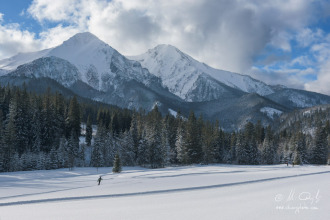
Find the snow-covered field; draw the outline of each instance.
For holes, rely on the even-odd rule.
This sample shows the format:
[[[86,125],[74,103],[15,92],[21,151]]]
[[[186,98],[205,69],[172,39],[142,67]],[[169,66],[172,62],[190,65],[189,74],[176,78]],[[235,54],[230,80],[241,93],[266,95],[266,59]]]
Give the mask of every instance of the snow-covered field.
[[[100,168],[97,173],[96,168],[76,168],[73,172],[65,169],[46,171],[0,173],[0,220],[19,219],[71,219],[156,219],[270,219],[325,219],[330,219],[330,166],[297,166],[293,167],[284,165],[258,166],[211,165],[209,166],[198,166],[176,167],[152,170],[135,167],[125,167],[121,174],[111,174],[111,168]],[[100,186],[96,185],[100,174],[103,179]]]

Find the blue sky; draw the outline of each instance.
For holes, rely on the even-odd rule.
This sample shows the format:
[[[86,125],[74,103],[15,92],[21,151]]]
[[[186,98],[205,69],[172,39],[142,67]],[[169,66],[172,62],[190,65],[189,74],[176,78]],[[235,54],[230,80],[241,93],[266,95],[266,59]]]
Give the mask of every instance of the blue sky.
[[[198,60],[217,68],[249,75],[270,84],[281,84],[291,87],[330,94],[330,0],[275,0],[271,1],[257,0],[202,0],[198,1],[180,0],[157,1],[151,0],[12,0],[0,0],[0,60],[22,52],[29,52],[56,46],[76,33],[80,32],[89,31],[125,55],[135,55],[143,53],[158,44],[171,44]]]

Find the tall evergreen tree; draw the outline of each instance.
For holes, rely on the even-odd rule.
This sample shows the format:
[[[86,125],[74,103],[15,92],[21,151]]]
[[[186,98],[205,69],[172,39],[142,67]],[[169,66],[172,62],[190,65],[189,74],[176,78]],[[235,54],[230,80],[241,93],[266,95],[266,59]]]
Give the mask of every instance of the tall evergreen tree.
[[[75,132],[73,131],[72,130],[70,137],[68,141],[67,149],[68,155],[68,164],[71,171],[75,165],[76,158],[78,157],[79,147],[79,137],[77,137]]]
[[[245,138],[244,134],[241,132],[240,131],[237,135],[236,146],[236,156],[238,164],[249,164],[249,152],[247,150]]]
[[[137,162],[138,158],[139,139],[138,124],[137,119],[138,121],[136,114],[133,114],[132,120],[131,123],[130,129],[129,131],[132,137],[133,145],[133,151],[135,156],[134,161]]]
[[[146,131],[143,131],[141,138],[139,142],[138,149],[138,154],[137,161],[139,165],[145,167],[148,163],[149,165],[148,148],[148,144],[146,138]]]
[[[98,168],[104,166],[104,153],[105,145],[104,141],[106,133],[105,127],[100,125],[99,124],[98,128],[94,142],[92,150],[91,159],[91,166]]]
[[[248,159],[247,157],[247,160],[248,164],[258,164],[259,160],[258,155],[258,150],[255,136],[255,132],[254,125],[250,122],[249,122],[245,125],[244,132],[245,146]]]
[[[197,120],[194,114],[195,113],[191,111],[189,115],[186,127],[186,145],[188,156],[188,163],[200,163],[202,158],[202,151],[201,140]]]
[[[276,153],[273,136],[273,133],[270,127],[267,127],[267,128],[264,140],[263,141],[262,152],[263,162],[267,164],[274,164],[275,160]]]
[[[147,115],[147,122],[145,127],[146,133],[146,139],[148,147],[148,159],[151,168],[156,168],[163,167],[165,158],[163,158],[162,149],[161,128],[162,130],[161,122],[161,118],[162,118],[160,113],[158,110],[158,106],[156,105],[152,111]]]
[[[3,116],[2,109],[0,109],[0,172],[4,171],[3,170],[4,153],[5,148],[4,137],[4,129]]]
[[[187,148],[185,128],[185,122],[181,119],[179,119],[175,145],[176,147],[177,161],[182,164],[188,164],[189,161]]]
[[[115,155],[114,161],[114,165],[112,171],[115,173],[120,173],[122,171],[122,167],[120,157],[118,153]]]
[[[316,164],[325,164],[327,163],[328,151],[328,147],[327,138],[325,130],[322,126],[320,122],[316,130],[314,142],[314,147],[312,148],[311,163]]]
[[[294,156],[293,160],[295,164],[302,164],[306,162],[307,160],[306,144],[305,135],[301,132],[299,132],[295,135],[294,140],[295,138],[295,143]]]
[[[134,166],[135,164],[135,160],[134,143],[133,138],[130,132],[126,131],[120,135],[121,154],[122,162],[122,164],[128,166]]]
[[[81,132],[81,128],[80,124],[81,122],[80,107],[78,102],[76,96],[75,96],[71,99],[68,111],[67,124],[67,131],[69,135],[73,132],[73,133],[75,137],[79,137]]]
[[[16,111],[16,105],[12,103],[11,103],[9,109],[10,107],[9,114],[9,121],[6,126],[4,134],[3,141],[4,144],[2,148],[3,156],[2,166],[4,171],[11,171],[11,165],[13,164],[14,156],[16,152],[17,140],[17,131],[15,123]]]
[[[93,131],[92,126],[92,121],[90,115],[89,115],[87,120],[86,129],[86,134],[85,141],[87,145],[87,146],[91,146],[92,135]]]

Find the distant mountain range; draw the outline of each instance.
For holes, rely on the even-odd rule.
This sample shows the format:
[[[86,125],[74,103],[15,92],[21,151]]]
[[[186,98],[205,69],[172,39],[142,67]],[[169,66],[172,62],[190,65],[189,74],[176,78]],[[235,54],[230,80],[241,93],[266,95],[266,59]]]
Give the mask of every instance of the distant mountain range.
[[[212,68],[203,63],[201,63],[171,45],[160,45],[141,55],[127,58],[92,34],[87,32],[75,35],[57,47],[31,53],[22,53],[0,61],[0,83],[3,85],[8,83],[19,86],[26,82],[34,87],[28,88],[36,91],[36,87],[45,88],[46,84],[56,90],[65,94],[69,91],[79,96],[125,108],[136,109],[142,108],[149,111],[157,104],[163,113],[169,112],[174,114],[180,110],[185,116],[192,110],[210,120],[219,120],[222,127],[228,130],[241,128],[248,121],[255,122],[260,119],[264,125],[270,124],[276,117],[285,112],[289,112],[295,109],[330,103],[330,97],[322,94],[288,88],[281,86],[272,86],[248,76]],[[53,79],[51,83],[45,79]]]

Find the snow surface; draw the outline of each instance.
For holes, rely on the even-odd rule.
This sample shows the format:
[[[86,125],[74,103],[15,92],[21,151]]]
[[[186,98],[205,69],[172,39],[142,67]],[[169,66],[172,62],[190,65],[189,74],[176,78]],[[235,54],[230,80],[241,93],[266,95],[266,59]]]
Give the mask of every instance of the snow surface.
[[[52,48],[48,49],[40,51],[27,53],[20,53],[12,57],[6,59],[0,60],[0,69],[6,70],[7,71],[11,71],[16,69],[17,67],[26,63],[32,62],[32,61],[45,56],[50,52]]]
[[[43,171],[31,171],[0,174],[0,220],[21,219],[77,219],[81,220],[88,219],[291,219],[330,219],[329,207],[330,203],[330,192],[329,188],[330,176],[330,166],[297,166],[293,167],[284,165],[259,166],[211,165],[205,166],[173,167],[153,170],[135,167],[124,167],[123,172],[119,174],[110,173],[111,168],[100,168],[97,173],[96,168],[77,168],[71,172],[66,169]],[[96,181],[101,174],[103,179],[99,187]]]
[[[260,81],[254,79],[248,76],[221,70],[215,69],[197,61],[188,55],[182,52],[173,46],[169,45],[158,45],[158,46],[141,55],[135,56],[131,56],[130,58],[138,61],[153,74],[161,78],[165,86],[169,88],[170,91],[182,98],[186,100],[188,92],[194,89],[194,85],[199,76],[203,74],[207,74],[218,81],[223,83],[231,87],[250,93],[257,93],[264,96],[274,93],[271,87]]]
[[[176,117],[177,116],[177,112],[171,109],[169,109],[169,113],[173,116]]]
[[[279,114],[280,116],[283,112],[277,109],[276,109],[269,107],[264,107],[260,109],[260,112],[266,113],[268,117],[273,118],[274,118],[274,116],[275,114],[279,116]]]

